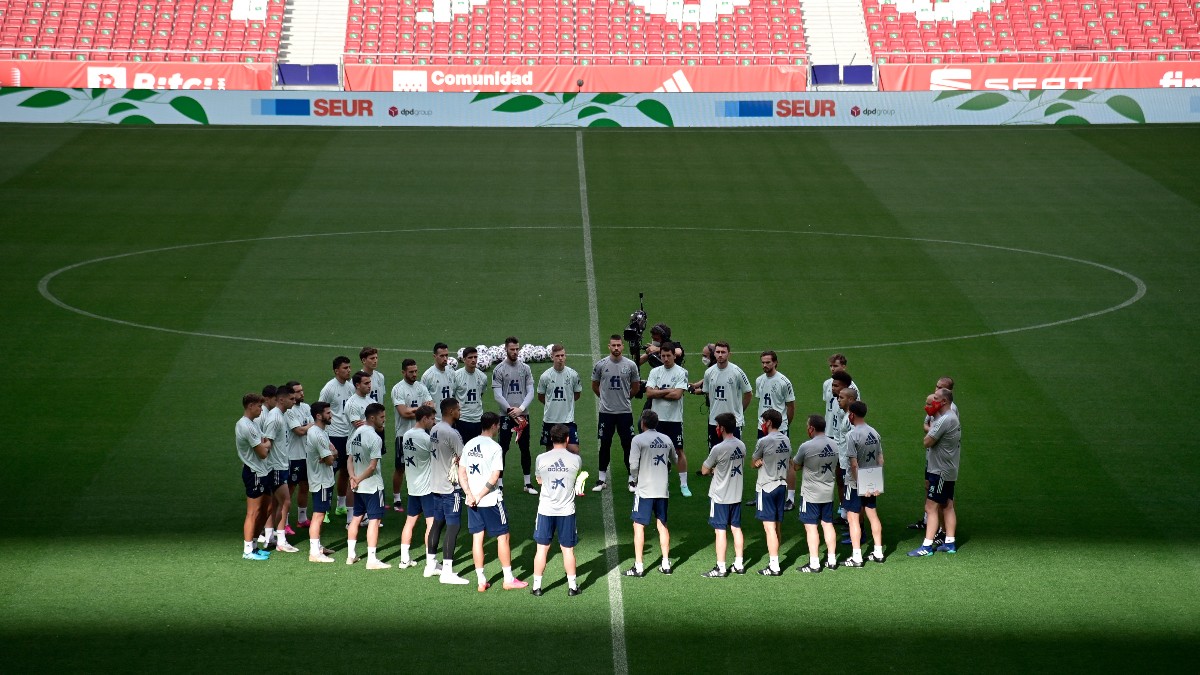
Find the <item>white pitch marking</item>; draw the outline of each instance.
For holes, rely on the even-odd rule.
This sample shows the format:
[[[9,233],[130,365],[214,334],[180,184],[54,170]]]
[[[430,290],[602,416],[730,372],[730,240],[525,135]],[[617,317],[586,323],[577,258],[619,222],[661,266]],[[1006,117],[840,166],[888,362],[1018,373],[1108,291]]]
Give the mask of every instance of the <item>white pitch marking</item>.
[[[602,492],[602,508],[605,536],[606,561],[609,568],[607,579],[610,613],[610,621],[613,650],[613,666],[615,675],[627,675],[628,665],[625,637],[622,579],[619,563],[618,546],[613,501],[613,488],[609,487]],[[598,306],[592,244],[591,227],[587,192],[582,131],[576,131],[577,164],[579,180],[586,279],[587,283],[589,318],[589,329],[593,362],[600,359],[600,348]]]

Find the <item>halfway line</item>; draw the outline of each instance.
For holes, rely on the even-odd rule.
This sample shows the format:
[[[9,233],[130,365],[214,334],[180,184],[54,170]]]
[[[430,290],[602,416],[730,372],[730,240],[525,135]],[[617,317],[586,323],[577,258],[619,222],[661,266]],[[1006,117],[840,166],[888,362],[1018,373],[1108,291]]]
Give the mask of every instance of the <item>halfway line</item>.
[[[611,634],[613,649],[613,667],[615,675],[625,675],[629,672],[625,640],[623,597],[612,492],[610,487],[602,491],[602,508],[605,537],[606,562],[609,568],[607,579],[610,613]],[[577,166],[579,182],[586,279],[587,286],[590,338],[593,362],[600,359],[599,321],[590,218],[588,204],[582,131],[576,131]]]

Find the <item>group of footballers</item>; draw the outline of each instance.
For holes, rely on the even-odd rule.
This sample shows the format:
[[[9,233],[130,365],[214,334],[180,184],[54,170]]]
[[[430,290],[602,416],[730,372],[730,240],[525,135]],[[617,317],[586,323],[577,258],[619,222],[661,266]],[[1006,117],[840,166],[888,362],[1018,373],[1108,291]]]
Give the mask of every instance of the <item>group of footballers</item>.
[[[384,478],[386,395],[394,411],[392,510],[406,515],[400,539],[400,569],[418,566],[409,553],[417,520],[425,518],[425,575],[456,586],[470,583],[452,570],[464,505],[479,591],[486,591],[484,541],[494,536],[507,590],[527,587],[512,572],[508,522],[503,493],[505,457],[514,440],[520,452],[524,492],[539,497],[534,536],[536,547],[532,593],[538,596],[551,542],[559,541],[571,596],[581,593],[575,570],[575,497],[585,490],[575,406],[583,390],[580,375],[567,365],[564,346],[551,346],[551,364],[535,382],[530,366],[519,359],[520,341],[512,336],[505,341],[506,357],[488,374],[479,369],[476,348],[464,348],[460,369],[448,367],[448,345],[435,344],[432,364],[421,376],[415,359],[402,361],[403,379],[388,391],[378,365],[378,349],[367,347],[359,351],[360,369],[353,372],[347,356],[334,358],[333,375],[310,407],[298,381],[246,394],[235,432],[247,500],[243,547],[245,560],[267,560],[271,551],[298,552],[287,540],[292,502],[297,504],[297,528],[308,528],[311,562],[333,563],[332,551],[321,544],[321,530],[331,514],[346,517],[346,564],[358,563],[357,537],[366,520],[366,569],[392,568],[378,557],[379,532],[387,507]],[[691,498],[683,434],[683,402],[688,394],[705,397],[708,408],[708,452],[696,474],[711,476],[709,522],[715,533],[716,564],[704,577],[745,574],[741,520],[744,472],[747,462],[758,471],[752,503],[765,531],[769,560],[759,575],[781,576],[779,551],[784,513],[798,507],[810,555],[802,573],[885,562],[877,500],[881,490],[884,453],[880,434],[866,422],[867,407],[841,353],[829,358],[831,376],[823,385],[824,413],[805,417],[805,441],[793,450],[789,432],[795,416],[795,394],[790,380],[778,371],[777,353],[765,350],[760,357],[763,372],[752,386],[744,370],[729,361],[729,343],[717,342],[703,347],[704,377],[692,383],[682,364],[685,354],[664,323],[652,328],[653,343],[635,361],[625,356],[622,336],[610,337],[607,356],[595,363],[590,384],[598,402],[597,437],[599,442],[596,493],[609,489],[612,441],[619,436],[629,477],[635,560],[625,576],[644,577],[645,528],[654,523],[659,534],[662,574],[671,574],[668,502],[672,472],[678,476],[680,494]],[[922,545],[907,555],[917,557],[956,552],[954,496],[960,453],[960,431],[951,378],[942,378],[925,404],[926,498],[923,518],[909,527],[926,531]],[[540,443],[547,450],[533,462],[529,414],[535,395],[543,408]],[[744,413],[758,393],[758,439],[751,453],[743,441]],[[845,522],[851,554],[839,563],[835,522]],[[864,515],[869,527],[874,550],[864,559]],[[634,430],[634,399],[646,400]],[[499,412],[483,410],[489,389]],[[640,362],[652,365],[647,380],[640,381]],[[734,547],[733,565],[726,565],[729,534]],[[818,552],[823,535],[827,559],[822,566]]]

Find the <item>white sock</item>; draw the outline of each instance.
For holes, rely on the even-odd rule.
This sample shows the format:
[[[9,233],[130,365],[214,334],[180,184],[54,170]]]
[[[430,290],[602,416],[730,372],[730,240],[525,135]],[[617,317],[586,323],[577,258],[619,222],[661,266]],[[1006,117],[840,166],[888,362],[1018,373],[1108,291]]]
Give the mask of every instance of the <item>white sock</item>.
[[[736,556],[733,565],[735,568],[739,568],[743,567],[743,558],[740,556]]]
[[[427,567],[435,567],[437,563],[436,561],[436,557],[434,554],[430,554],[426,553],[426,563]]]
[[[780,567],[779,562],[779,556],[769,556],[769,568],[774,571],[779,571]]]
[[[569,588],[573,590],[577,590],[577,577],[574,575],[567,575],[568,584]]]
[[[955,543],[955,537],[951,536],[946,536],[944,540],[946,544],[950,544]]]
[[[319,539],[310,539],[310,555],[315,556],[319,554],[321,546],[320,545]]]
[[[679,472],[678,475],[680,479],[680,483],[681,487],[687,487],[687,479],[688,477],[687,472]]]
[[[347,539],[347,559],[351,559],[357,557],[356,551],[356,547],[357,541],[353,539]]]
[[[810,567],[815,568],[819,567],[819,556],[810,556]],[[831,560],[831,564],[833,564]]]
[[[368,556],[368,560],[372,562],[377,562],[377,547],[367,547]]]
[[[669,559],[667,558],[663,558],[661,562],[661,568],[664,569],[671,569],[671,565]]]
[[[643,563],[642,561],[639,561],[635,562],[635,567],[636,571],[640,574],[644,571]]]
[[[933,542],[932,539],[925,538],[922,542],[922,546],[927,547],[932,546]]]
[[[846,519],[846,512],[844,508],[839,508],[838,513],[839,517],[843,519]]]
[[[524,474],[524,481],[526,485],[530,485],[531,483],[531,476],[528,474]]]
[[[393,504],[396,505],[401,505],[402,503],[402,495],[400,494],[394,494],[393,500]]]
[[[452,560],[447,558],[443,557],[441,564],[441,567],[443,574],[453,574],[453,569]]]
[[[277,530],[276,533],[277,543],[281,545],[288,543],[285,536],[286,534],[284,530]]]
[[[835,565],[837,562],[836,553],[830,551],[827,556],[827,560],[829,565]],[[815,565],[816,558],[811,559]]]
[[[477,568],[475,569],[479,585],[483,585],[487,583],[485,572],[483,568]]]
[[[882,558],[884,554],[882,546],[877,545],[874,547],[873,554],[877,557]]]
[[[795,497],[795,489],[791,489],[787,491],[787,500],[790,501],[794,501]]]
[[[345,508],[347,500],[345,496],[339,496],[337,499],[337,506],[340,508]]]
[[[512,582],[514,579],[514,577],[511,566],[501,568],[503,573],[505,582]]]
[[[533,578],[533,589],[536,590],[541,588],[542,580],[542,576],[536,576],[536,574]]]
[[[248,554],[253,553],[254,543],[253,541],[243,541],[243,553]]]
[[[862,555],[860,547],[852,550],[852,559],[857,562],[862,562]]]
[[[410,545],[402,544],[401,547],[401,561],[406,563],[410,561],[409,553]]]
[[[599,471],[598,474],[598,478],[599,482],[606,482],[606,478],[607,472],[605,471]]]
[[[724,561],[718,561],[716,564],[717,569],[722,573],[724,573],[726,569],[726,565]]]
[[[265,528],[265,538],[269,544],[272,539],[275,532],[273,528]]]
[[[298,521],[303,521],[308,520],[308,511],[306,507],[298,507]]]

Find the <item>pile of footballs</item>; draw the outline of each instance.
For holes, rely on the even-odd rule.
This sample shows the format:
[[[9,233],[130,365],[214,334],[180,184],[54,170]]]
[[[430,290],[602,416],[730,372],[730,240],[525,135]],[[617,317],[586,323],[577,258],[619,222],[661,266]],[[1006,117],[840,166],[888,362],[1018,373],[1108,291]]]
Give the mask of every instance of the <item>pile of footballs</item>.
[[[506,358],[505,345],[489,346],[481,344],[476,346],[478,353],[477,367],[483,370],[487,370],[493,365]],[[523,344],[520,349],[518,355],[518,361],[526,363],[540,363],[550,361],[551,345],[541,346],[530,344]],[[457,358],[451,357],[447,360],[450,368],[457,368],[463,357],[463,349],[458,349]]]

